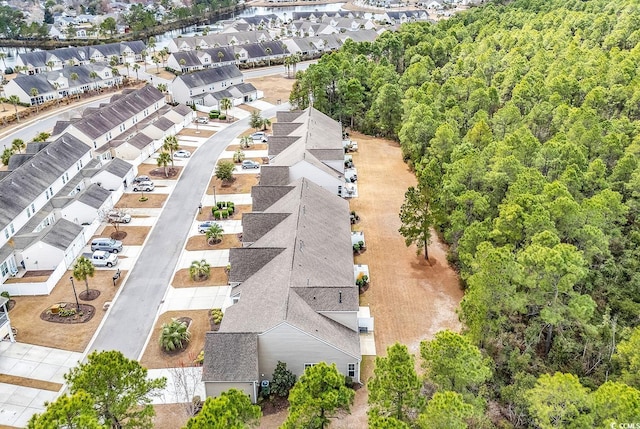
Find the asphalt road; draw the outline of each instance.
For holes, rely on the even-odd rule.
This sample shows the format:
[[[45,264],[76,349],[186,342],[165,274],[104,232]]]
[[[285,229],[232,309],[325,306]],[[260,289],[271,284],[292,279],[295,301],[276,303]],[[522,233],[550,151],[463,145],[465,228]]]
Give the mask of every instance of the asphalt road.
[[[249,118],[244,118],[210,137],[191,157],[176,186],[165,205],[120,294],[90,347],[90,351],[97,350],[118,350],[131,359],[139,359],[165,292],[170,282],[200,202],[212,175],[216,161],[230,141],[249,127]],[[263,117],[274,117],[277,110],[289,110],[289,104],[285,103],[261,112]]]

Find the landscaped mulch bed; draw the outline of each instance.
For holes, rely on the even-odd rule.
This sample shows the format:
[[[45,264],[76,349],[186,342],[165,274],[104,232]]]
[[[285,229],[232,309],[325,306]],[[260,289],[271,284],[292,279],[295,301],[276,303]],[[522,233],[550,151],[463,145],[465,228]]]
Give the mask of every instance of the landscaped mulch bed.
[[[211,130],[200,125],[198,125],[198,129],[195,128],[195,124],[193,124],[194,128],[185,128],[178,133],[177,136],[179,138],[182,136],[198,137],[205,138],[209,138],[217,132],[215,130]]]
[[[234,163],[233,159],[231,158],[221,158],[217,161],[220,162],[233,162],[235,165],[237,169],[241,169],[241,164],[239,163]],[[262,157],[245,157],[244,160],[251,160],[256,162],[259,164],[264,164],[263,159]],[[258,173],[259,169],[252,169],[250,170],[246,170],[244,171]]]
[[[224,183],[215,177],[212,177],[207,188],[207,195],[213,195],[213,187],[215,186],[217,195],[250,193],[252,187],[258,185],[259,179],[258,174],[236,174],[234,177],[234,181],[230,183]]]
[[[89,289],[88,291],[84,290],[78,294],[78,295],[81,300],[88,301],[92,301],[96,299],[100,296],[101,292],[99,290],[93,289]]]
[[[235,152],[239,149],[243,151],[260,150],[267,150],[268,148],[268,144],[264,143],[256,143],[258,142],[251,144],[249,148],[241,148],[239,144],[235,144],[229,145],[226,149],[227,151],[231,151]]]
[[[134,246],[139,246],[143,244],[147,236],[151,229],[151,227],[147,226],[126,226],[122,225],[117,228],[121,232],[126,232],[126,236],[121,239],[123,245]],[[110,237],[115,232],[115,228],[111,225],[107,225],[102,231],[102,232],[93,237]]]
[[[95,307],[87,304],[79,304],[79,311],[75,314],[67,316],[64,316],[60,314],[53,313],[50,308],[47,309],[40,314],[40,318],[45,321],[66,324],[75,324],[88,322],[95,315]],[[77,306],[73,303],[69,302],[60,303],[60,307],[62,307],[66,310],[76,310]]]
[[[193,362],[204,348],[205,334],[210,329],[209,314],[210,310],[181,310],[166,312],[160,315],[154,326],[151,335],[140,362],[144,366],[148,368],[176,368],[186,366],[194,366]],[[191,319],[189,330],[191,334],[191,339],[187,346],[178,352],[168,353],[160,346],[159,341],[162,324],[171,322],[173,318],[187,318]]]
[[[241,247],[241,243],[238,237],[238,234],[224,234],[221,241],[219,243],[210,245],[207,241],[205,233],[199,235],[190,237],[187,242],[185,248],[187,251],[208,250],[213,250],[228,249],[232,248]]]
[[[138,166],[138,175],[146,175],[156,179],[177,179],[182,171],[184,167],[180,166],[169,167],[172,172],[169,178],[165,176],[164,168],[157,167],[157,164],[150,164],[144,163],[139,165]]]
[[[210,277],[206,280],[199,282],[192,280],[189,275],[189,269],[182,269],[177,271],[174,275],[174,277],[171,282],[171,285],[176,288],[211,286],[224,286],[228,285],[228,276],[225,267],[212,267],[210,270]]]

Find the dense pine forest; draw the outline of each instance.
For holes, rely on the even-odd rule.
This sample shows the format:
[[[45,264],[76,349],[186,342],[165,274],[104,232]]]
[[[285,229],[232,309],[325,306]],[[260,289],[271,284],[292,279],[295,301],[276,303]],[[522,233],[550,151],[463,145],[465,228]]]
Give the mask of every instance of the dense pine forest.
[[[446,332],[420,347],[425,378],[415,376],[406,348],[398,346],[377,362],[376,375],[370,386],[370,427],[609,427],[610,423],[640,423],[640,154],[640,0],[518,0],[505,4],[488,4],[435,24],[404,24],[398,32],[385,32],[375,43],[349,44],[298,75],[290,100],[301,109],[312,104],[350,128],[400,141],[405,159],[414,169],[422,192],[427,195],[435,229],[450,246],[450,263],[459,271],[465,292],[459,315],[465,326],[462,336]],[[383,374],[403,367],[408,375],[400,389]]]

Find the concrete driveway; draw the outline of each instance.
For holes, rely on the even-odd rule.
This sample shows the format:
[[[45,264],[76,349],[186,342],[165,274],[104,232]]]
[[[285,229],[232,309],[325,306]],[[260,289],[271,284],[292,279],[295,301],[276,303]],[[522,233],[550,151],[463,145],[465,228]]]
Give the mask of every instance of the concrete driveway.
[[[168,200],[137,261],[103,323],[90,347],[90,350],[119,350],[130,359],[139,359],[154,320],[181,254],[184,243],[192,227],[194,217],[208,185],[216,162],[219,156],[230,142],[249,127],[249,119],[243,119],[231,125],[212,136],[191,157],[188,165]],[[273,117],[278,110],[287,110],[290,106],[286,103],[261,112],[263,117]]]

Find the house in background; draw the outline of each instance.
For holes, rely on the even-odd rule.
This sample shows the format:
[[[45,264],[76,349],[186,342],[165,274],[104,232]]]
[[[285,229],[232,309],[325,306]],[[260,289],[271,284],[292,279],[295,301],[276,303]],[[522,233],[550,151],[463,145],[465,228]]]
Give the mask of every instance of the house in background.
[[[359,383],[361,358],[358,328],[358,292],[353,275],[353,255],[348,203],[304,177],[286,186],[255,186],[252,192],[254,212],[243,215],[243,247],[231,249],[229,281],[232,286],[232,305],[226,309],[219,331],[206,333],[203,375],[207,396],[216,396],[232,387],[242,390],[256,403],[260,384],[270,379],[278,361],[286,362],[288,369],[299,377],[307,367],[320,362],[335,363],[339,371]]]
[[[34,105],[54,100],[59,100],[64,97],[115,86],[122,83],[122,77],[112,73],[112,68],[105,63],[96,63],[51,71],[42,71],[38,74],[26,75],[20,74],[10,81],[4,88],[7,97],[14,95],[18,97],[22,103]],[[37,93],[32,94],[34,88]]]
[[[208,111],[217,106],[219,97],[215,96],[222,91],[228,91],[222,98],[229,96],[233,97],[231,102],[235,105],[252,100],[254,95],[257,97],[260,93],[250,84],[244,84],[244,76],[235,65],[228,65],[226,66],[216,67],[176,77],[171,84],[171,92],[175,101],[189,105],[193,105],[197,108]]]

